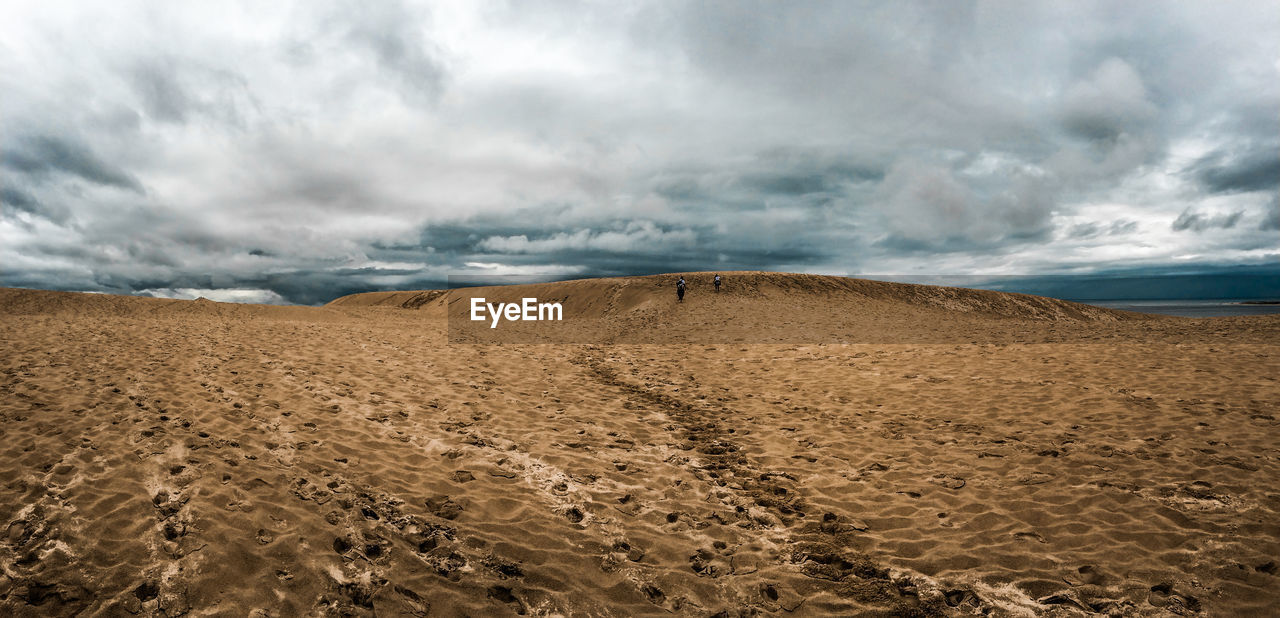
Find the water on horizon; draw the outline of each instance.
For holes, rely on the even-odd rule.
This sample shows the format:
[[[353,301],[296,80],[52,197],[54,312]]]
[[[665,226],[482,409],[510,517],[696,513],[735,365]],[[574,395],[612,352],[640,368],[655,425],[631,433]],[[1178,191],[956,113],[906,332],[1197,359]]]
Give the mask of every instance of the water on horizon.
[[[1080,300],[1072,301],[1106,308],[1137,312],[1196,318],[1280,314],[1280,305],[1258,305],[1240,304],[1251,299],[1152,299],[1150,300]]]

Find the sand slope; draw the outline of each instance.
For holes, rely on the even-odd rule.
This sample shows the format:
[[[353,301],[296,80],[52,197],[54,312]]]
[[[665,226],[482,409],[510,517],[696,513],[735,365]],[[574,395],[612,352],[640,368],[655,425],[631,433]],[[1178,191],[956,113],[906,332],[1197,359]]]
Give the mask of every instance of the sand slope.
[[[331,302],[329,308],[396,307],[421,310],[448,320],[450,343],[892,343],[896,342],[967,343],[974,340],[1014,342],[1036,337],[1054,341],[1078,338],[1074,326],[1077,322],[1110,323],[1161,320],[1162,316],[1148,316],[1041,297],[968,289],[893,283],[828,276],[729,271],[723,291],[715,294],[710,273],[685,274],[689,291],[683,303],[675,303],[674,275],[596,279],[509,286],[495,286],[409,292],[384,292],[346,296]],[[504,323],[501,330],[492,329],[489,321],[470,321],[471,297],[483,298],[489,303],[517,303],[524,297],[563,304],[564,323]],[[1055,323],[1056,327],[1045,329],[1045,322]],[[1082,336],[1098,337],[1097,330]]]
[[[0,613],[20,615],[224,613],[234,615],[714,615],[907,615],[1264,614],[1280,602],[1280,318],[1158,319],[991,293],[920,290],[821,278],[764,274],[734,301],[750,321],[782,314],[794,340],[849,325],[826,317],[840,303],[895,326],[895,341],[856,344],[462,345],[446,343],[447,292],[348,296],[323,308],[285,308],[0,289],[0,562]],[[661,341],[679,332],[699,333],[723,311],[695,278],[687,306],[675,309],[663,278],[548,284],[546,289],[501,291],[578,298],[586,286],[602,297],[594,328]],[[919,341],[924,328],[980,343]],[[647,311],[666,321],[650,328],[634,317]]]
[[[1134,316],[1129,313],[1045,297],[971,289],[888,282],[830,276],[747,271],[721,272],[724,283],[722,290],[716,294],[712,281],[715,273],[693,273],[577,280],[551,283],[403,292],[377,292],[344,296],[331,302],[329,306],[395,306],[416,310],[429,303],[437,307],[452,303],[462,292],[504,301],[517,300],[523,296],[564,299],[572,312],[587,317],[617,317],[658,303],[668,307],[675,294],[674,282],[683,275],[687,283],[689,305],[740,301],[745,298],[756,301],[787,299],[799,301],[824,300],[843,311],[854,311],[880,302],[915,311],[928,308],[942,308],[954,313],[972,313],[1011,318],[1112,320]]]

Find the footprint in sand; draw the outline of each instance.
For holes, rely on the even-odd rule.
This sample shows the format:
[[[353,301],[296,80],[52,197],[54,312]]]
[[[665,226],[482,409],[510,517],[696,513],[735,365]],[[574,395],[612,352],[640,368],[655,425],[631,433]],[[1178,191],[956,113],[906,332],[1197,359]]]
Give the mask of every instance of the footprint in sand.
[[[582,522],[585,518],[585,514],[582,509],[577,506],[573,506],[564,511],[564,516],[570,521],[576,524]]]
[[[425,500],[425,505],[430,512],[438,517],[448,520],[454,520],[462,513],[464,509],[462,505],[452,500],[452,498],[446,495],[439,495]]]
[[[1073,586],[1101,586],[1107,583],[1108,577],[1101,568],[1095,565],[1084,565],[1077,568],[1074,573],[1070,573],[1064,576],[1062,579]]]
[[[627,560],[634,562],[641,562],[646,554],[645,550],[639,547],[633,546],[625,541],[619,540],[614,542],[612,548],[614,552],[621,554],[625,554]]]
[[[1033,531],[1025,531],[1021,532],[1013,533],[1013,537],[1018,540],[1031,540],[1040,543],[1047,543],[1044,537],[1038,533]]]
[[[1177,615],[1187,615],[1196,614],[1201,611],[1201,605],[1198,599],[1189,595],[1181,594],[1174,590],[1172,583],[1163,582],[1151,587],[1148,597],[1148,603],[1165,611]]]
[[[1055,478],[1054,475],[1045,473],[1036,472],[1031,474],[1023,475],[1017,479],[1017,483],[1024,485],[1035,485],[1047,483]]]
[[[651,603],[661,606],[665,602],[666,596],[663,590],[652,584],[644,584],[640,590]]]
[[[946,604],[951,607],[972,606],[976,608],[981,605],[981,600],[972,591],[965,589],[954,589],[945,591],[944,596]]]
[[[514,605],[513,609],[519,614],[525,614],[526,611],[523,604],[510,587],[494,585],[490,587],[487,592],[488,597],[505,604]]]
[[[955,490],[961,489],[965,486],[966,482],[965,478],[950,474],[938,474],[928,480],[933,483],[945,488]]]

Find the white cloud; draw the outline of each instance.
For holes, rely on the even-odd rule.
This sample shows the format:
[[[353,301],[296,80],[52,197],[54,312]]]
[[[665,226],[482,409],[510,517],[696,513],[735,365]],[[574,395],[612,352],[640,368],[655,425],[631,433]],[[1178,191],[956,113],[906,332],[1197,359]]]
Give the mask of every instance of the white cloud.
[[[476,245],[479,249],[496,253],[528,254],[533,253],[550,253],[568,251],[598,251],[620,253],[642,250],[650,251],[674,248],[688,249],[693,247],[696,240],[695,234],[690,229],[660,230],[654,223],[647,221],[629,223],[624,229],[617,231],[596,231],[584,229],[569,233],[557,233],[547,238],[530,240],[526,235],[487,238]]]
[[[136,291],[138,295],[175,299],[192,300],[204,298],[218,302],[260,304],[289,304],[289,301],[274,291],[262,289],[244,289],[230,288],[208,289],[186,288],[150,288]]]

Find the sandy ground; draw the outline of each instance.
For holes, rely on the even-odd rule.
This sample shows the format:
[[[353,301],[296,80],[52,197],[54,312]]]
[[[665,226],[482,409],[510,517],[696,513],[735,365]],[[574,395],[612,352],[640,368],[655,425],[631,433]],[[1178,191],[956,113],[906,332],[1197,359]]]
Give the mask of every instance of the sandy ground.
[[[716,299],[697,286],[683,308],[658,280],[643,280],[623,304],[596,309],[594,327],[667,344],[470,345],[448,343],[448,295],[366,295],[321,308],[280,308],[0,289],[0,613],[8,615],[419,615],[980,615],[1264,615],[1280,604],[1280,317],[1155,319],[991,296],[914,295],[879,286],[860,301],[802,281],[785,292],[796,308],[779,315],[770,279],[749,293]],[[772,344],[751,328],[726,324],[702,343],[672,343],[726,319],[709,307],[732,302],[758,324],[787,322]],[[842,334],[862,343],[820,343]]]

